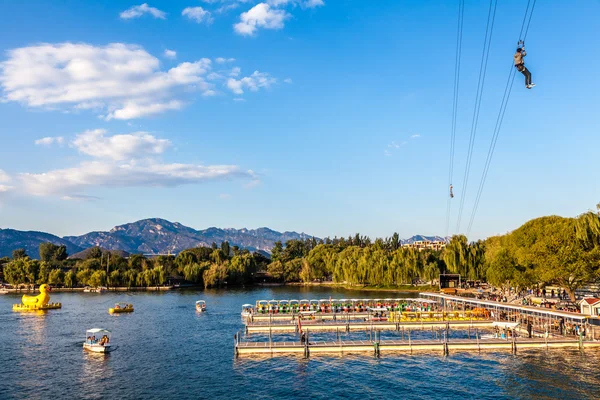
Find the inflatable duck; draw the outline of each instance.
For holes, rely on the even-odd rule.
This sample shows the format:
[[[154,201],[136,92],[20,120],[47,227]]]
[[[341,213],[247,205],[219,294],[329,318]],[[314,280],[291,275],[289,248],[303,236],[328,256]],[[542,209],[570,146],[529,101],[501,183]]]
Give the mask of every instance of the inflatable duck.
[[[32,296],[24,295],[22,297],[22,304],[26,306],[31,307],[40,308],[45,306],[49,303],[50,297],[49,293],[52,289],[46,284],[42,284],[39,288],[40,294],[36,296]]]

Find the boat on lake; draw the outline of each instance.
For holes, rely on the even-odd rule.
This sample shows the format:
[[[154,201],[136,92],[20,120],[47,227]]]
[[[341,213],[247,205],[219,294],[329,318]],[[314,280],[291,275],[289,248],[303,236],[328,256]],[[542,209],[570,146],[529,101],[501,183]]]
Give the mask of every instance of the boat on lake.
[[[100,328],[94,328],[86,331],[86,339],[83,345],[84,350],[97,353],[108,353],[113,350],[112,346],[110,342],[111,332],[108,330]]]
[[[243,304],[242,306],[242,310],[241,314],[242,318],[248,318],[252,316],[254,311],[253,305],[251,304]]]
[[[108,291],[108,288],[106,287],[97,287],[93,288],[88,286],[86,286],[83,291],[85,293],[103,293]]]
[[[206,312],[206,304],[204,300],[199,300],[195,302],[196,306],[196,311],[201,312]]]
[[[130,313],[134,311],[134,309],[133,305],[129,303],[119,302],[120,303],[116,303],[114,307],[108,310],[109,314],[111,314]]]

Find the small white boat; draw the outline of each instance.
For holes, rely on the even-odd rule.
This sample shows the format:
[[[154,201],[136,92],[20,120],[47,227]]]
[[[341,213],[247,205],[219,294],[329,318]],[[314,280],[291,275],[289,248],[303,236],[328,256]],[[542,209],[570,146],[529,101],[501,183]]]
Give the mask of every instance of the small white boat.
[[[243,304],[242,307],[241,317],[244,318],[248,318],[252,316],[254,312],[253,305],[251,304]]]
[[[1,288],[0,289],[0,294],[8,294],[9,292],[7,289]]]
[[[85,293],[103,293],[108,291],[108,288],[106,287],[100,287],[92,288],[88,286],[86,286],[83,291]]]
[[[196,306],[196,311],[201,312],[206,312],[206,304],[204,300],[199,300],[195,302]]]
[[[99,353],[107,353],[111,352],[112,348],[110,341],[111,332],[108,330],[100,328],[94,328],[86,331],[86,340],[83,345],[83,348],[88,351]]]

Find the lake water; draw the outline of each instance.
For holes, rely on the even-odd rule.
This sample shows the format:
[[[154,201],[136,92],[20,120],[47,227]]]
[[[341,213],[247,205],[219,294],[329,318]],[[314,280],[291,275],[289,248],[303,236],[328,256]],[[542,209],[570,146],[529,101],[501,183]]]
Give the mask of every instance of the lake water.
[[[384,354],[378,359],[371,355],[317,356],[306,359],[297,356],[265,358],[233,358],[233,335],[243,327],[240,315],[241,305],[261,299],[324,298],[407,297],[412,295],[397,293],[364,293],[315,288],[278,287],[258,289],[218,291],[175,291],[166,293],[52,294],[52,301],[61,301],[64,308],[40,315],[12,312],[11,307],[21,296],[0,295],[0,399],[26,398],[143,399],[203,399],[213,398],[236,399],[273,399],[292,398],[313,399],[471,398],[482,399],[549,398],[600,399],[600,351],[521,351],[516,356],[506,352],[456,353],[446,357],[436,354]],[[85,329],[100,327],[113,331],[112,343],[119,348],[109,355],[90,354],[82,350]],[[135,307],[135,313],[110,316],[106,310],[118,301],[132,302]],[[206,299],[208,312],[201,314],[195,312],[194,301]]]

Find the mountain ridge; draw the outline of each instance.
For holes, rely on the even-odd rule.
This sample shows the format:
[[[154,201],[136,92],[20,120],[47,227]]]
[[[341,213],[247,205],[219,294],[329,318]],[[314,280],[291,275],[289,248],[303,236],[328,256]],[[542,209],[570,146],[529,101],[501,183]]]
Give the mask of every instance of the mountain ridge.
[[[185,249],[201,246],[211,246],[213,242],[219,244],[227,240],[231,245],[254,251],[270,252],[275,242],[280,241],[284,243],[289,240],[302,240],[314,237],[303,232],[287,231],[279,232],[267,227],[261,227],[254,229],[243,228],[239,229],[210,227],[200,230],[195,229],[184,225],[179,222],[173,222],[160,218],[148,218],[132,222],[118,225],[107,231],[94,231],[78,236],[68,236],[60,237],[48,233],[36,231],[20,231],[12,229],[0,229],[0,257],[10,256],[13,250],[19,248],[24,248],[31,257],[35,258],[39,257],[38,247],[40,243],[49,242],[59,245],[65,245],[69,254],[77,253],[96,246],[109,250],[118,250],[133,254],[139,253],[148,254],[175,254]],[[418,240],[447,240],[443,237],[435,236],[416,235],[408,239],[401,240],[402,244],[413,243]]]

